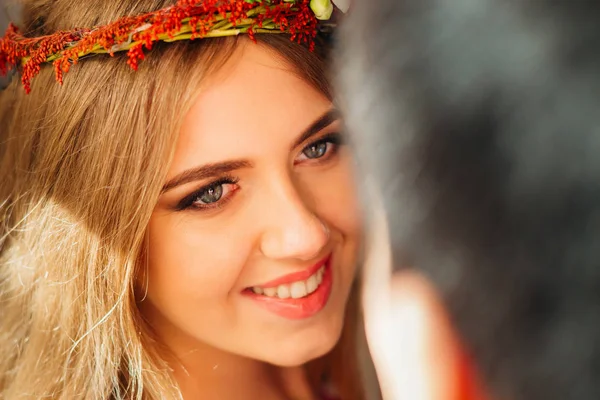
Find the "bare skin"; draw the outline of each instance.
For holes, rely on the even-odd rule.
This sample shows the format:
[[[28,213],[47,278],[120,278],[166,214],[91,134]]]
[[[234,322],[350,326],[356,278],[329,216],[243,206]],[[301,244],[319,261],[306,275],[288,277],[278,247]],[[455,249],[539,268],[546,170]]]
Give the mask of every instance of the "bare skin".
[[[372,204],[374,214],[373,223],[368,239],[364,281],[365,287],[363,298],[367,338],[385,400],[490,400],[466,354],[460,339],[451,325],[447,312],[436,289],[426,277],[414,271],[408,271],[392,274],[391,251],[386,218],[381,205],[374,196]]]
[[[272,51],[245,40],[225,65],[206,81],[184,123],[163,193],[156,207],[149,226],[149,265],[147,273],[147,295],[140,309],[168,349],[175,376],[186,398],[225,399],[313,399],[316,395],[306,376],[305,363],[327,354],[338,341],[343,325],[343,316],[354,274],[361,228],[349,152],[344,144],[339,144],[341,125],[330,101],[322,94],[304,81]],[[289,319],[264,309],[246,295],[250,289],[291,273],[305,271],[331,254],[332,292],[324,308],[309,318]],[[222,164],[207,174],[198,173],[197,169]],[[313,130],[315,123],[325,119],[326,123]]]

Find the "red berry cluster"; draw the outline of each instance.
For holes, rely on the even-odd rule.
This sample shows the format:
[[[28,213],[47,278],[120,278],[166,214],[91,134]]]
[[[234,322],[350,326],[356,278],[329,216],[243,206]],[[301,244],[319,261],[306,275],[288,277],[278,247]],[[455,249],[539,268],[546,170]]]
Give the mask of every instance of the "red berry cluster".
[[[16,67],[21,69],[21,79],[27,93],[31,91],[31,81],[39,72],[43,64],[53,62],[57,81],[62,84],[64,74],[82,57],[91,53],[105,52],[111,55],[118,51],[128,50],[128,63],[132,69],[137,70],[139,61],[144,60],[144,49],[151,50],[153,43],[166,37],[171,39],[181,32],[184,26],[191,27],[191,39],[204,38],[217,23],[229,22],[234,29],[239,23],[251,21],[247,31],[248,35],[254,40],[255,30],[263,27],[264,22],[268,20],[282,31],[291,35],[292,40],[309,45],[313,50],[318,21],[309,6],[310,0],[297,0],[293,2],[278,0],[179,0],[175,5],[153,12],[131,17],[124,17],[110,24],[92,29],[78,29],[42,37],[30,38],[21,35],[16,27],[11,24],[4,37],[0,39],[0,74],[4,75],[11,69]]]

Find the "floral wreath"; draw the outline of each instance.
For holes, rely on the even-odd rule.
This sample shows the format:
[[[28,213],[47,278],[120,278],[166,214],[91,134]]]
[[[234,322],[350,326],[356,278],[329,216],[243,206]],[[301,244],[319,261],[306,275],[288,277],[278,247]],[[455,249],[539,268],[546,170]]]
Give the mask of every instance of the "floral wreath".
[[[68,72],[70,67],[85,57],[96,54],[108,54],[113,57],[115,53],[127,51],[129,67],[137,71],[139,62],[145,58],[144,50],[150,51],[155,42],[170,42],[247,34],[253,41],[256,33],[288,33],[294,41],[307,44],[312,52],[315,45],[314,40],[318,33],[333,26],[332,15],[335,8],[331,0],[179,0],[175,5],[159,10],[135,16],[124,17],[104,26],[61,31],[45,36],[31,38],[21,34],[16,26],[11,23],[4,37],[0,39],[0,75],[7,75],[9,71],[16,69],[21,73],[21,81],[27,93],[31,92],[31,81],[40,71],[43,64],[53,63],[57,82],[63,83],[63,74]],[[342,6],[343,1],[337,0],[336,5]]]

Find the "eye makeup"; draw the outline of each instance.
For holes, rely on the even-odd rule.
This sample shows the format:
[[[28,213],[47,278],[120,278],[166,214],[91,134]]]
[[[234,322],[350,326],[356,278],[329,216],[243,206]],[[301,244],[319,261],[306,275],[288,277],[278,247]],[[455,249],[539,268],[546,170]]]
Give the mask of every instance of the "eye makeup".
[[[320,138],[303,147],[300,153],[294,163],[296,165],[308,163],[322,163],[327,161],[332,157],[336,155],[340,146],[345,144],[345,140],[344,135],[336,132],[332,132],[323,136]],[[310,157],[306,154],[308,151],[312,151],[322,145],[326,145],[326,149],[324,153],[315,157]]]
[[[179,201],[175,207],[175,211],[183,211],[187,210],[204,212],[219,209],[225,206],[234,196],[239,189],[239,178],[228,174],[220,177],[187,195]],[[335,132],[331,132],[313,141],[303,147],[293,164],[295,165],[310,164],[322,164],[327,162],[338,153],[339,146],[345,144],[345,139],[343,134]],[[316,148],[326,145],[325,151],[316,157],[307,157],[305,153]],[[215,200],[211,202],[207,202],[211,197]]]
[[[237,184],[239,182],[239,178],[227,175],[220,178],[202,187],[181,199],[176,206],[176,211],[181,211],[189,209],[194,210],[209,210],[219,208],[225,205],[239,188]],[[206,194],[219,188],[220,187],[223,193],[214,202],[208,203],[204,202],[201,200]],[[228,191],[223,190],[223,186],[231,186]]]

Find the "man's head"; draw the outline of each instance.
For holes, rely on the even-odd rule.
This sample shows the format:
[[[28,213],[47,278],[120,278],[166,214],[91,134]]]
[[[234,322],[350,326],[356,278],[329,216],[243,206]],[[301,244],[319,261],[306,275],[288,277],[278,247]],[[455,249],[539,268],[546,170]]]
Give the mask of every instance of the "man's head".
[[[498,397],[510,399],[600,399],[600,257],[595,243],[600,237],[600,117],[596,109],[600,101],[600,6],[587,1],[415,0],[359,0],[345,24],[339,68],[349,126],[354,138],[363,175],[375,177],[377,193],[365,195],[367,209],[372,195],[379,197],[387,214],[393,265],[398,269],[411,266],[426,274],[439,290],[454,322],[475,357],[484,377]]]

